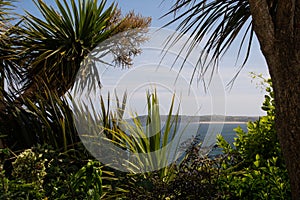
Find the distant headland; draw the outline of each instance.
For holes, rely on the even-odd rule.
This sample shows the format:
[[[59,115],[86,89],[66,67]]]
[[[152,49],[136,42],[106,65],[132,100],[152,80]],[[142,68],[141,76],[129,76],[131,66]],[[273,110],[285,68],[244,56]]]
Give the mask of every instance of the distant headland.
[[[242,123],[246,123],[250,121],[255,121],[259,119],[259,116],[234,116],[214,115],[209,115],[195,116],[183,115],[179,115],[178,118],[181,123],[236,123],[234,124]],[[138,116],[140,122],[144,124],[145,123],[147,119],[147,115],[141,115],[143,116]],[[166,121],[166,120],[168,116],[166,115],[161,115],[161,121]]]

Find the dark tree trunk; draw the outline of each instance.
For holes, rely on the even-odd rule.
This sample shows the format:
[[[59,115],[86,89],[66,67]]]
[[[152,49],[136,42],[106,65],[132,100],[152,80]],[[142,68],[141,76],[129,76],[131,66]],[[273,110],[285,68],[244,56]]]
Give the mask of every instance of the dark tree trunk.
[[[292,65],[294,69],[289,71],[291,73],[284,72],[279,76],[274,75],[272,78],[273,80],[275,96],[276,114],[275,123],[278,136],[289,174],[290,180],[293,199],[300,199],[300,64],[292,63],[288,62],[283,65],[277,65],[278,68],[291,68]]]
[[[276,129],[290,179],[292,198],[296,200],[300,200],[300,0],[294,0],[278,1],[276,13],[273,17],[270,13],[267,0],[249,0],[250,7],[253,20],[253,27],[260,43],[261,49],[267,62],[273,85],[275,97],[276,113],[275,119]]]

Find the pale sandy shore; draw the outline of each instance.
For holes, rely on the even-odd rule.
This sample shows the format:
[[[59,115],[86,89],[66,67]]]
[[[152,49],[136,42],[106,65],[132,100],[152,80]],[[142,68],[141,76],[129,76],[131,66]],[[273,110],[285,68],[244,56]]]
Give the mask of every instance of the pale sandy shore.
[[[201,122],[192,122],[189,124],[247,124],[247,122],[232,121],[226,122],[225,120],[224,122],[220,121],[205,121]]]

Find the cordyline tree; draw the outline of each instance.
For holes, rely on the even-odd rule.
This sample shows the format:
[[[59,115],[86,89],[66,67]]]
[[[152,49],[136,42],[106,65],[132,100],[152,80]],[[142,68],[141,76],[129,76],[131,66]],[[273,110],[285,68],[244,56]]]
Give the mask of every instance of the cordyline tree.
[[[208,61],[217,61],[227,50],[235,39],[240,38],[240,51],[244,46],[246,49],[246,54],[243,65],[246,62],[250,51],[253,35],[255,34],[259,41],[261,50],[266,60],[274,88],[276,109],[276,129],[289,174],[293,199],[300,199],[300,161],[299,157],[300,153],[300,0],[176,0],[168,15],[175,14],[174,20],[169,23],[180,22],[177,29],[184,33],[190,30],[192,42],[190,49],[208,37],[207,41],[204,45],[204,51],[199,54],[201,60],[205,59],[207,54],[211,55],[212,60],[207,61],[206,64],[211,63]],[[208,65],[203,64],[203,72]]]
[[[131,66],[131,57],[139,53],[139,44],[144,41],[141,36],[150,23],[150,18],[144,18],[131,12],[122,18],[121,14],[114,4],[106,8],[106,0],[101,1],[99,5],[98,0],[87,0],[55,1],[58,9],[58,11],[46,4],[41,0],[33,0],[43,16],[44,21],[27,12],[24,24],[24,40],[20,42],[22,60],[28,62],[26,70],[27,74],[24,78],[25,83],[23,89],[22,98],[29,97],[32,92],[39,88],[41,82],[45,82],[50,89],[58,93],[59,96],[62,95],[72,87],[74,83],[76,75],[84,58],[96,47],[103,42],[113,36],[128,30],[135,29],[141,30],[132,37],[127,39],[135,42],[136,45],[128,46],[123,45],[123,51],[112,52],[115,57],[115,63],[122,66]],[[112,47],[108,43],[106,47],[101,47],[101,51],[108,52]]]
[[[22,99],[30,98],[34,98],[34,93],[43,90],[45,85],[50,90],[60,96],[66,93],[74,84],[77,73],[83,60],[93,49],[106,40],[113,36],[126,31],[133,30],[138,30],[135,34],[131,34],[132,38],[126,38],[130,41],[134,41],[130,46],[122,44],[118,45],[122,47],[117,51],[110,51],[112,47],[109,43],[106,47],[101,47],[102,52],[111,52],[115,56],[114,63],[109,64],[116,66],[129,67],[131,64],[131,58],[140,53],[139,45],[147,39],[143,36],[152,19],[139,16],[132,12],[122,17],[120,10],[113,4],[106,6],[106,0],[99,2],[96,0],[71,0],[55,1],[57,9],[48,5],[42,0],[33,0],[42,17],[38,17],[26,12],[26,16],[22,17],[20,24],[13,26],[14,32],[8,28],[2,31],[2,36],[8,36],[1,46],[1,58],[3,62],[1,68],[1,84],[6,79],[7,86],[17,94],[18,98],[15,99],[15,104],[22,104]],[[15,83],[14,77],[9,75],[14,74],[11,69],[18,68],[23,72],[19,74],[17,81],[20,86],[19,90],[11,83]],[[11,6],[10,1],[1,1],[0,3],[4,2],[7,7]],[[5,18],[4,22],[9,23],[9,18]],[[1,86],[1,93],[6,89]],[[13,60],[13,63],[6,64],[7,62]],[[0,9],[4,10],[6,8],[1,6]],[[1,26],[2,30],[6,26]],[[2,105],[1,110],[4,109]]]
[[[139,45],[146,40],[145,33],[151,22],[150,18],[140,16],[132,12],[123,16],[115,4],[107,5],[106,0],[53,0],[55,7],[48,5],[42,0],[32,0],[39,11],[40,16],[36,16],[27,12],[24,17],[12,14],[13,2],[8,0],[0,0],[0,114],[0,124],[5,125],[10,120],[14,118],[12,110],[19,110],[24,108],[24,104],[29,100],[34,103],[40,100],[49,98],[49,92],[59,97],[61,97],[74,86],[76,77],[82,62],[99,44],[106,44],[100,47],[98,57],[88,66],[93,69],[88,69],[91,75],[95,75],[95,80],[93,84],[98,86],[100,81],[97,71],[96,62],[101,62],[101,56],[110,53],[114,58],[112,62],[107,64],[113,66],[130,67],[132,63],[132,57],[140,53]],[[123,38],[126,42],[115,44],[105,43],[109,38],[131,30],[136,30],[129,37]],[[9,126],[4,128],[9,130]]]

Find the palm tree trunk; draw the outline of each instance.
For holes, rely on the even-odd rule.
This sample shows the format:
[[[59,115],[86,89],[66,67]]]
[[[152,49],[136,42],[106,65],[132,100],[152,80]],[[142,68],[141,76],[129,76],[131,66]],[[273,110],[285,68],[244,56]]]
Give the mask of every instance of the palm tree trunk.
[[[275,97],[275,126],[289,175],[291,187],[292,198],[296,200],[300,199],[300,161],[299,157],[300,153],[300,55],[299,50],[295,49],[295,45],[292,42],[285,39],[273,45],[273,50],[263,50],[269,69],[273,85]]]
[[[300,199],[300,161],[299,157],[300,153],[300,61],[291,49],[294,49],[292,43],[285,42],[285,46],[283,43],[277,47],[278,50],[271,56],[266,56],[272,80],[275,97],[275,126],[288,172],[291,186],[292,198],[296,200]]]
[[[262,52],[267,62],[273,85],[275,97],[275,124],[277,133],[288,172],[291,186],[292,198],[296,200],[300,199],[300,161],[299,157],[300,153],[300,1],[294,1],[290,0],[284,1],[278,1],[275,17],[270,15],[268,4],[266,0],[249,0],[250,8],[253,21],[253,28],[259,40]]]
[[[294,64],[295,69],[295,73],[289,73],[281,74],[280,77],[275,76],[273,79],[274,89],[275,95],[276,113],[275,123],[277,132],[285,160],[289,175],[290,179],[292,195],[293,199],[300,199],[300,157],[299,159],[300,151],[300,86],[300,63],[296,67]],[[276,66],[282,69],[287,66]]]

